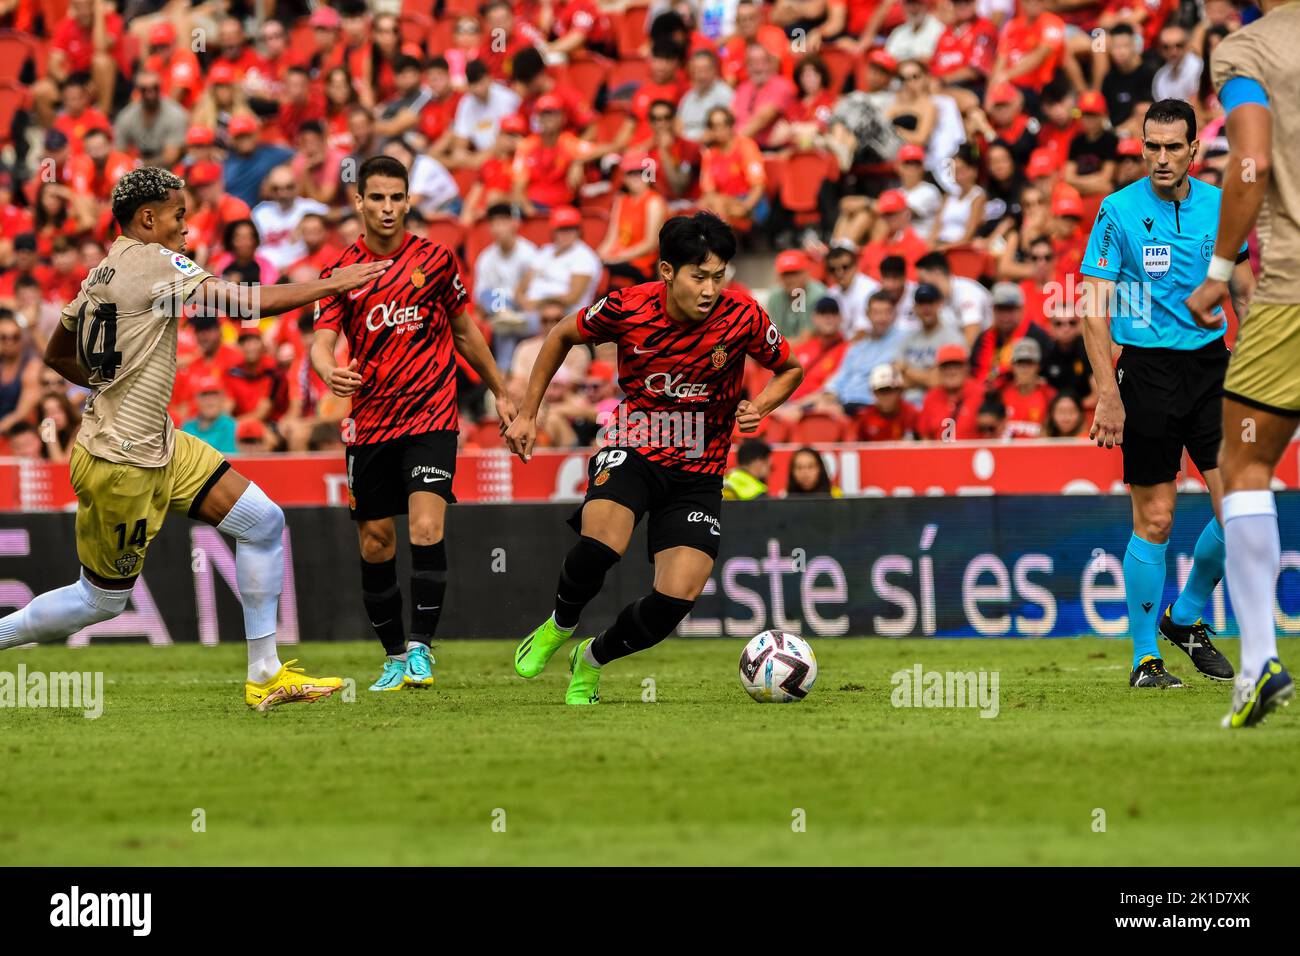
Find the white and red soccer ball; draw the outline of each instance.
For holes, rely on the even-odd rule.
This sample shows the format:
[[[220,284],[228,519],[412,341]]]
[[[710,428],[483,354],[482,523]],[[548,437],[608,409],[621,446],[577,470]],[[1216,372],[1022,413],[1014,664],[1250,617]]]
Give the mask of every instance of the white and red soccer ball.
[[[817,662],[811,646],[798,636],[776,630],[768,630],[757,635],[749,642],[742,653],[739,669],[742,686],[755,701],[762,703],[787,703],[801,701],[812,689],[818,674]]]

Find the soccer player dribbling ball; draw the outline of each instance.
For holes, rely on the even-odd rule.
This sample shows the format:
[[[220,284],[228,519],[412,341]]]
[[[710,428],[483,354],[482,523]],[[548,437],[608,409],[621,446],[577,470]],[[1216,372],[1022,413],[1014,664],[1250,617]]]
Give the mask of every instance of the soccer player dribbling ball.
[[[648,515],[648,544],[655,571],[650,592],[624,608],[605,631],[576,645],[568,658],[571,675],[565,703],[575,705],[597,704],[600,670],[612,661],[648,649],[665,639],[690,611],[708,579],[719,550],[722,479],[734,426],[749,434],[797,388],[803,373],[788,344],[761,307],[748,296],[725,290],[727,265],[736,253],[736,238],[728,225],[709,213],[671,218],[659,232],[658,280],[617,290],[588,309],[564,319],[548,335],[535,362],[519,415],[505,433],[509,448],[527,463],[536,440],[536,418],[543,395],[571,347],[584,343],[617,342],[620,385],[627,396],[607,425],[602,449],[590,458],[587,497],[568,523],[581,535],[562,564],[553,614],[521,642],[515,653],[515,671],[527,679],[538,676],[558,649],[572,637],[583,609],[599,592],[609,569],[623,557],[636,523]],[[747,354],[776,373],[754,400],[742,400],[742,378]]]
[[[236,472],[213,447],[173,427],[168,408],[175,380],[178,319],[190,303],[207,313],[265,317],[299,308],[327,295],[346,292],[382,277],[390,264],[386,259],[359,263],[312,282],[260,287],[236,285],[218,279],[187,258],[184,181],[164,169],[145,167],[126,173],[113,189],[111,210],[122,232],[63,312],[46,349],[45,362],[67,379],[92,391],[71,460],[71,482],[77,495],[76,542],[82,569],[79,582],[37,596],[25,607],[0,619],[0,648],[59,639],[123,613],[148,549],[169,512],[184,512],[236,539],[236,576],[244,611],[248,657],[245,703],[260,711],[283,703],[317,701],[343,687],[339,677],[311,677],[277,658],[275,631],[283,577],[283,511],[257,486]]]
[[[447,504],[455,501],[452,489],[456,460],[458,421],[455,348],[495,395],[497,410],[504,427],[515,413],[486,342],[464,307],[467,299],[454,256],[446,247],[406,232],[405,221],[409,206],[408,171],[397,159],[379,155],[360,164],[355,203],[365,231],[323,275],[364,262],[391,260],[392,266],[377,282],[319,302],[311,354],[314,369],[335,395],[353,399],[346,455],[350,510],[358,529],[363,603],[386,655],[381,674],[369,690],[379,692],[433,685],[431,645],[437,630],[446,587],[447,561],[443,537]],[[403,602],[396,571],[394,515],[408,514],[412,566],[409,643],[402,622]],[[341,368],[334,358],[339,334],[347,339],[350,362]]]
[[[1220,457],[1224,486],[1222,516],[1225,533],[1227,585],[1241,633],[1241,663],[1230,710],[1222,726],[1232,729],[1254,726],[1295,696],[1294,682],[1278,658],[1274,612],[1281,553],[1275,498],[1270,486],[1274,471],[1300,421],[1300,158],[1300,67],[1295,54],[1300,32],[1300,4],[1264,1],[1264,17],[1224,38],[1211,56],[1212,77],[1225,112],[1230,154],[1224,175],[1219,230],[1206,280],[1185,301],[1197,323],[1213,330],[1223,323],[1213,306],[1225,295],[1234,252],[1258,220],[1262,275],[1243,321],[1224,385],[1223,442]]]

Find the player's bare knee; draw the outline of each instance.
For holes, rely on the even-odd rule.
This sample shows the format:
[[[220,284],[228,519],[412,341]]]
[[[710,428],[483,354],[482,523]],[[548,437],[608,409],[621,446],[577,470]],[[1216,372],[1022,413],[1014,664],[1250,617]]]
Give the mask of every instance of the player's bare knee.
[[[396,539],[395,529],[384,524],[364,523],[359,528],[359,542],[362,559],[368,563],[379,563],[389,560],[395,555]]]
[[[434,517],[418,518],[412,518],[409,523],[409,534],[412,545],[423,546],[436,544],[444,538],[444,521],[440,518]]]

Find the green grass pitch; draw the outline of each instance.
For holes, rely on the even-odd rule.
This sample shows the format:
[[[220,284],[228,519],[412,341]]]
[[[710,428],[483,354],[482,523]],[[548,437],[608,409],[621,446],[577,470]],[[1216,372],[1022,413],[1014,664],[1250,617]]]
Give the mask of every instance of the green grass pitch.
[[[567,708],[561,703],[567,675],[562,651],[542,678],[526,683],[511,671],[512,642],[449,642],[436,648],[438,684],[432,691],[377,695],[364,690],[379,668],[375,645],[322,643],[282,649],[282,660],[300,653],[309,672],[350,675],[358,684],[353,703],[337,698],[256,715],[242,704],[243,646],[154,648],[104,643],[83,651],[52,647],[6,652],[0,671],[104,671],[106,704],[99,720],[58,709],[0,709],[0,864],[51,865],[356,864],[360,865],[963,864],[1295,864],[1294,842],[1278,836],[1300,830],[1300,796],[1293,776],[1300,751],[1300,711],[1282,711],[1260,729],[1230,733],[1219,728],[1230,688],[1197,677],[1181,653],[1168,660],[1189,686],[1178,692],[1129,691],[1129,645],[1115,640],[817,640],[821,676],[810,699],[793,706],[755,705],[738,686],[738,641],[673,639],[649,653],[608,667],[597,708]],[[974,709],[901,709],[890,706],[891,674],[920,662],[926,670],[999,671],[1000,713],[983,720]],[[643,702],[645,679],[653,678],[655,703]],[[1237,642],[1224,641],[1225,653],[1236,662]]]

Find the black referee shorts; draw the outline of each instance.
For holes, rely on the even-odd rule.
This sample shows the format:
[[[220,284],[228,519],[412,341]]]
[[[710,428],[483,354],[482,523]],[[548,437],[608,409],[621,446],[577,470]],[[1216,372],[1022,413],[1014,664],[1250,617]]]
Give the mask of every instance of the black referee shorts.
[[[1223,385],[1230,354],[1221,338],[1195,351],[1125,346],[1116,367],[1117,383],[1126,415],[1122,448],[1125,483],[1147,487],[1176,479],[1180,471],[1183,448],[1201,473],[1216,467],[1222,432]]]

